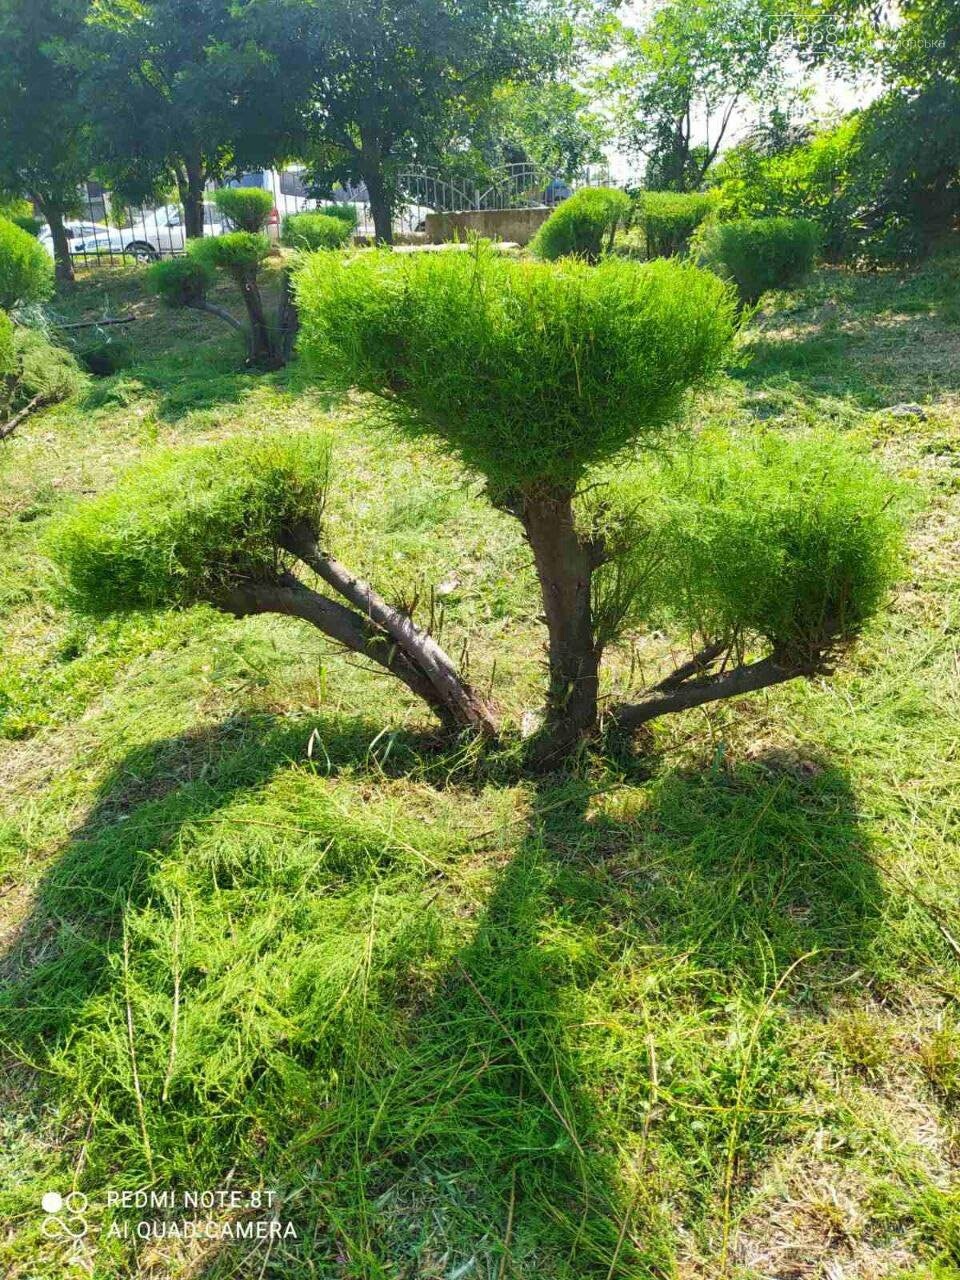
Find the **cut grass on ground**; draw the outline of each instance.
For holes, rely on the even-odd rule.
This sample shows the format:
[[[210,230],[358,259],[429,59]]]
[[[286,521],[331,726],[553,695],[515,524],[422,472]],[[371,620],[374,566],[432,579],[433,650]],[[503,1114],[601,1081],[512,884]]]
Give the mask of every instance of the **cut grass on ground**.
[[[943,265],[918,274],[821,272],[806,291],[776,299],[754,320],[739,368],[701,403],[694,419],[795,430],[829,421],[884,458],[918,493],[911,571],[890,611],[833,679],[690,713],[659,725],[642,760],[595,759],[583,776],[518,781],[509,761],[443,747],[404,692],[281,619],[233,622],[207,609],[91,624],[62,611],[39,544],[52,515],[151,449],[273,427],[332,427],[338,440],[332,522],[342,556],[406,601],[443,583],[443,637],[516,723],[538,703],[542,639],[528,558],[516,529],[450,461],[371,426],[362,402],[328,405],[288,371],[259,376],[239,370],[240,347],[210,320],[159,311],[135,270],[90,275],[59,307],[74,316],[134,308],[136,363],[32,421],[0,453],[0,973],[0,1273],[13,1279],[110,1278],[612,1280],[693,1277],[943,1280],[960,1270],[957,1120],[960,1101],[960,860],[957,849],[960,589],[960,336]],[[109,1207],[110,1190],[275,1192],[272,1210],[214,1209],[217,1227],[274,1216],[297,1234],[279,1239],[137,1238],[133,1222],[185,1214]],[[47,1232],[39,1198],[52,1188],[85,1193],[88,1231],[77,1244]],[[663,639],[639,635],[609,678],[664,658]],[[898,402],[919,402],[924,416],[891,416]]]

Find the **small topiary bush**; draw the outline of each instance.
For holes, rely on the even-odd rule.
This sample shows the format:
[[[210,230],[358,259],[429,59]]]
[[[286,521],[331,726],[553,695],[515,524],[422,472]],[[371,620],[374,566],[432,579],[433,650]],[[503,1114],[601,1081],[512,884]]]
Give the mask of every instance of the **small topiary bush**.
[[[156,262],[149,267],[146,276],[147,286],[171,307],[185,307],[195,305],[203,301],[216,280],[216,274],[212,267],[195,255],[189,255]]]
[[[820,241],[819,227],[809,219],[774,217],[711,223],[703,227],[692,246],[692,251],[698,263],[733,281],[743,302],[753,304],[769,289],[789,287],[800,283],[813,268]]]
[[[707,219],[716,208],[717,200],[713,193],[687,193],[644,191],[635,196],[635,207],[632,223],[642,233],[647,258],[676,256],[684,254],[697,227]]]
[[[596,264],[604,251],[611,247],[617,228],[628,220],[631,208],[630,198],[622,191],[604,188],[584,188],[560,203],[542,225],[531,243],[531,250],[536,257],[550,261],[569,256],[579,257]]]
[[[22,304],[41,300],[49,296],[53,289],[54,275],[53,262],[34,236],[7,219],[0,218],[0,309],[10,311]]]
[[[178,451],[163,451],[128,473],[117,487],[106,495],[78,505],[51,533],[50,550],[63,571],[67,595],[76,608],[95,615],[165,605],[184,605],[215,598],[239,581],[272,581],[284,556],[281,544],[284,527],[304,520],[318,522],[322,514],[329,470],[329,446],[324,436],[287,434]]]
[[[224,187],[214,192],[213,198],[217,207],[223,215],[239,232],[257,233],[263,231],[274,206],[273,194],[260,188]]]
[[[290,247],[312,251],[326,249],[338,249],[347,243],[351,236],[354,224],[346,219],[321,213],[305,212],[286,216],[283,221],[281,233],[281,242]]]
[[[833,662],[879,605],[899,562],[899,526],[890,490],[877,470],[836,440],[706,436],[691,443],[676,424],[687,392],[719,369],[734,335],[736,303],[726,283],[686,262],[541,263],[503,258],[478,242],[469,255],[403,256],[384,252],[304,257],[295,278],[308,371],[334,390],[353,385],[376,397],[401,431],[437,438],[485,480],[491,501],[520,521],[536,569],[548,643],[548,682],[544,727],[530,748],[539,764],[551,763],[600,727],[599,677],[604,648],[633,626],[657,624],[695,641],[696,652],[633,701],[607,707],[602,720],[628,731],[660,715],[831,670]],[[385,668],[432,708],[446,726],[497,732],[497,718],[429,633],[331,556],[322,522],[327,472],[326,445],[295,437],[231,443],[160,459],[135,472],[115,493],[82,506],[53,535],[52,548],[76,605],[94,612],[205,600],[238,616],[268,612],[298,618]],[[298,575],[298,562],[320,578],[331,593],[319,594]]]

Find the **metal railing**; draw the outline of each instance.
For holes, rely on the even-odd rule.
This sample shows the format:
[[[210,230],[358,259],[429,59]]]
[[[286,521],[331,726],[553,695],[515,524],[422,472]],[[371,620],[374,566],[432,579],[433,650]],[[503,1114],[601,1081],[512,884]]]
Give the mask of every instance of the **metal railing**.
[[[411,167],[400,173],[394,219],[394,235],[414,235],[424,231],[426,215],[431,212],[518,208],[556,204],[581,186],[608,185],[610,175],[604,166],[591,166],[568,182],[529,164],[514,164],[495,171],[481,184],[450,179],[437,169]],[[77,264],[117,265],[152,261],[184,253],[187,241],[183,207],[175,200],[153,207],[123,206],[97,183],[89,181],[82,194],[80,215],[66,222],[71,255]],[[369,201],[364,186],[341,186],[326,201],[312,196],[305,184],[303,169],[291,167],[280,171],[267,170],[245,173],[231,182],[209,185],[204,194],[204,235],[218,235],[233,228],[216,207],[213,196],[216,185],[255,186],[272,192],[276,217],[269,229],[275,237],[284,216],[337,202],[354,204],[357,216],[357,235],[373,237],[374,229]],[[52,239],[46,227],[41,233],[41,240],[52,254]]]

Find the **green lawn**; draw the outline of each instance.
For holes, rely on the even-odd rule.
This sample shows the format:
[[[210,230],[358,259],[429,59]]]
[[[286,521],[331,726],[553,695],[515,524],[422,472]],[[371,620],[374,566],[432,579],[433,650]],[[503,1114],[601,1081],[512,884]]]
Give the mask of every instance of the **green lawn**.
[[[0,454],[0,1274],[15,1280],[73,1277],[428,1280],[642,1280],[646,1277],[859,1280],[960,1275],[960,855],[956,841],[960,800],[960,259],[910,274],[822,271],[805,291],[777,298],[755,317],[728,378],[695,405],[690,420],[790,431],[826,424],[845,430],[908,482],[914,514],[911,566],[890,609],[834,677],[666,719],[630,758],[594,756],[576,774],[529,780],[508,753],[445,745],[406,691],[287,620],[233,621],[208,609],[90,623],[63,610],[40,543],[51,516],[156,446],[327,424],[337,440],[332,522],[338,554],[401,602],[442,597],[442,640],[515,726],[538,705],[543,640],[529,559],[515,522],[490,510],[476,481],[443,457],[375,425],[361,399],[332,405],[303,383],[296,366],[269,376],[240,371],[240,341],[206,315],[160,312],[134,270],[89,275],[58,308],[77,317],[132,310],[136,364],[29,420]],[[285,1240],[137,1239],[131,1224],[163,1213],[110,1207],[107,1192],[269,1189]],[[83,1190],[89,1229],[74,1251],[44,1232],[43,1191]],[[611,665],[610,689],[669,657],[663,636],[636,635]],[[265,1217],[244,1207],[212,1211],[220,1227]],[[923,416],[890,415],[904,401],[922,405]]]

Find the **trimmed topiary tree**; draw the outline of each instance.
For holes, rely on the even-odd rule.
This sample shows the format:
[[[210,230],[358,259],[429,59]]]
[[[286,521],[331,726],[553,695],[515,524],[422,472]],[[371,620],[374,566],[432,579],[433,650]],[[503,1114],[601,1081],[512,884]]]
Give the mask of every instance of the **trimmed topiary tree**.
[[[566,199],[548,217],[532,240],[530,247],[536,257],[550,261],[569,256],[579,257],[591,263],[596,263],[605,251],[611,249],[616,230],[629,219],[631,208],[630,198],[621,190],[604,188],[584,188]]]
[[[315,376],[333,390],[355,387],[372,394],[402,431],[437,438],[485,481],[490,501],[519,520],[533,555],[546,626],[549,674],[544,724],[535,746],[540,760],[558,760],[600,725],[599,676],[604,649],[637,625],[669,626],[691,641],[691,657],[640,696],[609,707],[608,718],[627,731],[661,714],[828,670],[878,606],[897,566],[898,525],[883,476],[840,442],[706,437],[668,462],[662,444],[685,440],[675,427],[688,393],[722,366],[734,329],[735,301],[719,279],[682,262],[549,265],[505,259],[479,246],[462,255],[316,255],[305,259],[295,282],[303,326],[301,348]],[[338,563],[329,548],[322,515],[329,469],[324,442],[301,436],[225,446],[159,461],[136,473],[116,492],[80,508],[52,542],[76,604],[95,611],[207,600],[237,614],[275,612],[302,618],[355,651],[367,653],[428,703],[447,726],[496,731],[497,719],[425,629]],[[295,573],[296,561],[315,573],[341,600],[315,595]]]
[[[285,216],[281,231],[281,242],[289,247],[309,251],[341,249],[350,240],[356,221],[323,213],[303,212]]]
[[[53,292],[54,270],[52,261],[34,236],[6,218],[0,218],[0,309],[10,311],[20,305],[44,299]]]
[[[786,288],[800,284],[813,268],[820,242],[820,232],[816,223],[804,218],[772,217],[708,223],[701,228],[690,249],[697,262],[736,284],[742,302],[752,305],[769,289]]]
[[[251,233],[258,233],[265,230],[269,217],[274,207],[274,199],[271,193],[259,188],[233,187],[225,187],[215,190],[213,197],[214,202],[221,213],[233,226],[236,230]]]
[[[269,253],[269,242],[264,235],[247,232],[233,232],[219,236],[190,241],[186,256],[152,264],[147,273],[148,284],[170,307],[200,310],[213,314],[245,336],[249,362],[262,368],[275,368],[286,362],[290,355],[295,325],[288,272],[283,275],[278,321],[272,327],[268,321],[259,284],[259,269]],[[218,271],[228,275],[237,286],[247,311],[248,325],[244,325],[225,309],[210,302],[207,295],[216,280]]]

